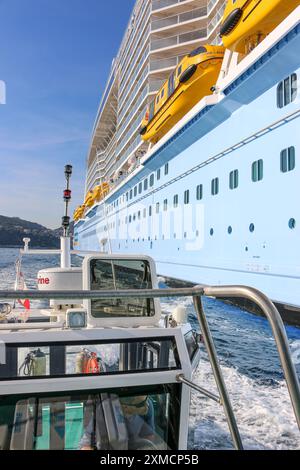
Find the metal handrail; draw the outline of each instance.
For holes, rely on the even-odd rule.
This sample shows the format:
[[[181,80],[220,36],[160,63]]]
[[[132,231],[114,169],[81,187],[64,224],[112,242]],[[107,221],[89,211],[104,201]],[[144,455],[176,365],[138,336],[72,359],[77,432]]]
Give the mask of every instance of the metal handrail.
[[[113,291],[109,290],[97,291],[28,291],[0,291],[0,299],[22,299],[26,298],[37,299],[74,299],[127,298],[133,297],[141,298],[192,297],[200,325],[203,337],[220,395],[221,402],[223,406],[233,440],[236,448],[242,449],[242,444],[235,418],[223,377],[215,348],[201,300],[202,295],[218,298],[245,298],[250,300],[260,307],[271,325],[292,404],[297,423],[300,430],[300,389],[299,382],[294,365],[292,361],[287,337],[283,323],[278,311],[273,303],[262,293],[256,289],[245,286],[196,286],[191,288],[167,289],[138,289]],[[187,380],[182,376],[179,381]]]
[[[52,300],[67,298],[71,300],[82,299],[119,298],[127,298],[131,297],[142,298],[156,298],[196,296],[203,295],[204,291],[203,287],[198,286],[191,288],[161,289],[143,289],[121,290],[101,290],[97,291],[85,290],[80,291],[76,290],[47,291],[43,290],[9,291],[0,290],[0,299],[9,299],[13,300],[29,298],[33,300],[36,300],[48,298]]]
[[[222,286],[210,287],[208,286],[203,289],[204,295],[219,298],[232,298],[240,297],[248,299],[258,305],[268,320],[270,324],[276,344],[289,393],[299,430],[300,428],[300,387],[298,378],[295,367],[292,361],[288,340],[283,322],[277,309],[273,303],[269,298],[257,289],[244,286]]]

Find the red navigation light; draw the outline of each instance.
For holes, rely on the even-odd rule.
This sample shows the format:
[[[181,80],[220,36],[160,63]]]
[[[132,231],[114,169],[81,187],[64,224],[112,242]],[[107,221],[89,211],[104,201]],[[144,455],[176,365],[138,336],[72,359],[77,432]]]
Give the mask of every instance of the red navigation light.
[[[71,199],[71,190],[67,189],[65,190],[64,191],[64,199],[67,200]]]

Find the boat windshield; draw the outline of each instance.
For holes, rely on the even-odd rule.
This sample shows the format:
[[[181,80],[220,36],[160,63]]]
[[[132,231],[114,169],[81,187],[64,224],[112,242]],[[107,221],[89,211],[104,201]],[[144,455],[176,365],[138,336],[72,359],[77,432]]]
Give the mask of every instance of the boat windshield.
[[[75,392],[60,394],[53,393],[21,396],[8,396],[0,397],[0,450],[143,450],[175,450],[178,446],[181,386],[176,384],[125,388],[103,391]]]
[[[152,283],[150,267],[148,260],[114,260],[92,259],[90,265],[90,286],[91,290],[109,290],[144,289],[152,289]],[[136,298],[116,299],[100,299],[91,301],[91,313],[94,318],[105,318],[113,316],[130,317],[151,317],[155,315],[154,303],[152,299],[140,299]]]

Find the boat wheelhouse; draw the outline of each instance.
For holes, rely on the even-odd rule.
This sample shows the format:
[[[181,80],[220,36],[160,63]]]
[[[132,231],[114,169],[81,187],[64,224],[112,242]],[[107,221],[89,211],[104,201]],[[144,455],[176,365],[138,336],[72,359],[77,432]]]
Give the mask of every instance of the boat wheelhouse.
[[[158,289],[154,261],[147,257],[141,256],[88,254],[84,259],[82,270],[64,267],[40,271],[38,277],[48,281],[38,284],[38,291],[0,291],[0,299],[50,299],[50,307],[30,312],[25,320],[18,310],[8,309],[0,323],[0,450],[141,450],[154,451],[187,449],[190,394],[192,389],[223,407],[234,445],[238,450],[243,447],[234,412],[225,385],[211,334],[201,302],[201,296],[206,295],[224,298],[230,296],[245,297],[257,303],[270,321],[280,356],[296,419],[300,427],[300,392],[298,378],[291,358],[287,337],[278,312],[272,303],[261,293],[246,287],[238,286],[173,289]],[[188,321],[185,309],[180,301],[171,315],[161,313],[159,298],[192,296],[202,333],[195,333]],[[194,372],[200,365],[200,342],[205,345],[218,389],[219,396],[192,381]],[[66,240],[62,240],[61,258],[66,260]],[[36,255],[39,251],[27,248],[26,255]]]

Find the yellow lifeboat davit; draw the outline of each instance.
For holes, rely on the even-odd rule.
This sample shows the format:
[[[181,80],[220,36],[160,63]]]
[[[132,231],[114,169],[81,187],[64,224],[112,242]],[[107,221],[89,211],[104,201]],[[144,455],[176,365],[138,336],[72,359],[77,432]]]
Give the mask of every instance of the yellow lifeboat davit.
[[[255,47],[300,4],[300,0],[228,0],[225,10],[220,32],[224,46],[232,51],[247,54]]]
[[[91,190],[87,193],[84,203],[84,205],[88,208],[92,207],[94,203],[94,194],[93,190]]]
[[[99,202],[108,194],[109,190],[109,184],[105,182],[95,187],[93,191],[93,197],[95,202]]]
[[[145,116],[142,122],[140,133],[144,141],[150,141],[154,144],[165,135],[185,114],[205,96],[212,94],[211,89],[216,82],[219,74],[224,54],[224,48],[220,46],[207,45],[199,47],[186,56],[182,60],[159,91],[154,100],[150,103]]]
[[[74,210],[73,219],[75,222],[79,220],[83,217],[85,211],[85,207],[86,206],[82,205],[78,207],[77,207],[75,211]]]

